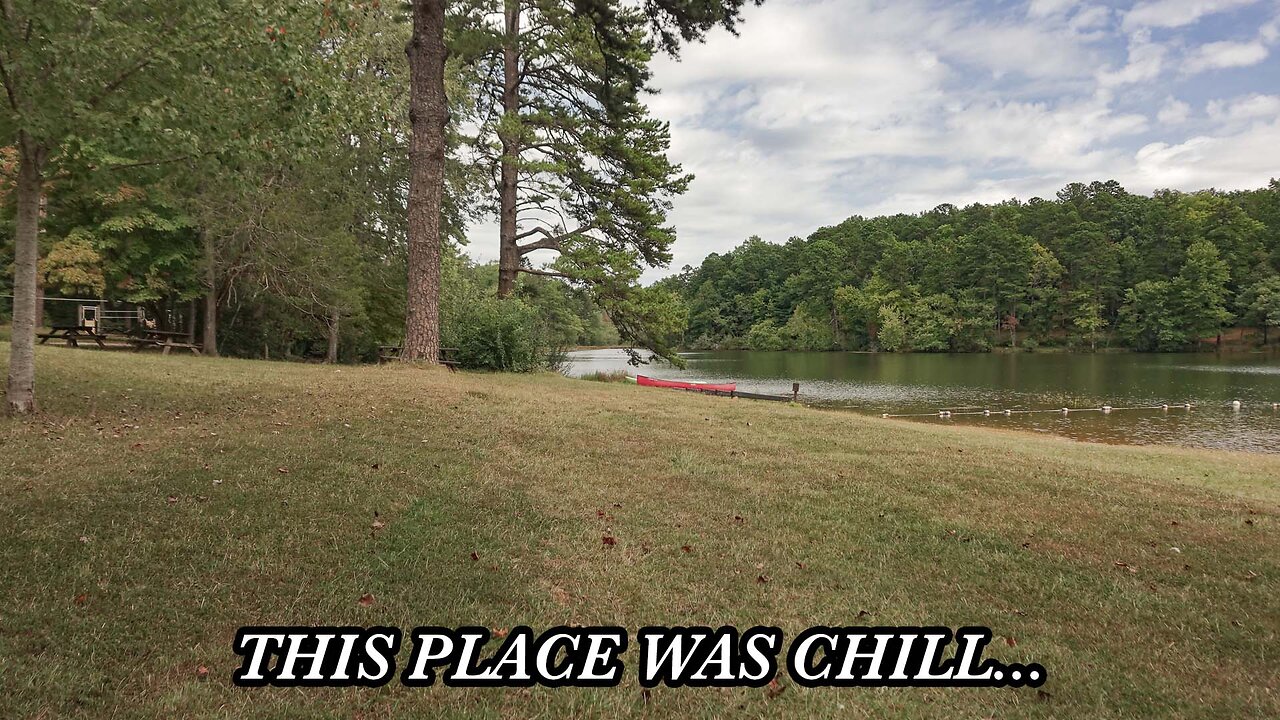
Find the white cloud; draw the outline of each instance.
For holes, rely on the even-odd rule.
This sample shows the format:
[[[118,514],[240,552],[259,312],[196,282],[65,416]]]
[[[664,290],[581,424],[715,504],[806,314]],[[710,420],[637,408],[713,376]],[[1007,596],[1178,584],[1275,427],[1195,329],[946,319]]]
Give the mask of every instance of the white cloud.
[[[1268,57],[1268,48],[1260,42],[1246,42],[1220,41],[1198,46],[1187,58],[1183,67],[1186,72],[1193,73],[1209,70],[1251,66],[1260,63]]]
[[[1027,11],[1028,16],[1038,18],[1062,14],[1073,7],[1080,4],[1077,0],[1029,0]]]
[[[1107,69],[1099,72],[1097,76],[1099,86],[1105,89],[1152,80],[1160,75],[1167,52],[1166,48],[1162,45],[1152,42],[1148,31],[1138,31],[1129,40],[1127,64],[1116,70]]]
[[[1128,176],[1132,189],[1147,190],[1158,188],[1200,188],[1213,187],[1226,190],[1256,188],[1275,175],[1280,164],[1280,118],[1267,123],[1256,123],[1235,134],[1224,136],[1197,136],[1178,144],[1154,143],[1143,147],[1134,155],[1134,165]]]
[[[1126,30],[1134,30],[1147,27],[1170,28],[1183,27],[1194,23],[1205,16],[1256,4],[1259,0],[1148,0],[1138,3],[1124,16],[1123,25]]]
[[[1206,106],[1206,114],[1213,120],[1225,123],[1238,123],[1263,118],[1275,118],[1280,117],[1280,96],[1273,95],[1253,94],[1229,101],[1217,100],[1210,101]]]
[[[1180,101],[1173,97],[1169,97],[1159,111],[1157,115],[1157,120],[1163,125],[1179,125],[1187,121],[1191,113],[1191,107],[1187,102]]]

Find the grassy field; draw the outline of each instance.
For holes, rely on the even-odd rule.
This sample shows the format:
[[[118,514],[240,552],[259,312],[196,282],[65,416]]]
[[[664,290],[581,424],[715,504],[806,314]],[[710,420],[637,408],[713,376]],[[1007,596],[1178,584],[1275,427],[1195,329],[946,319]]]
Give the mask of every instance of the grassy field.
[[[38,348],[41,416],[0,422],[0,717],[687,717],[893,716],[898,717],[1280,717],[1280,458],[1197,451],[1099,446],[1037,436],[903,423],[834,412],[544,376],[493,376],[401,367],[333,367]],[[988,624],[998,637],[990,653],[1006,662],[1041,662],[1051,675],[1043,689],[803,689],[782,678],[781,689],[639,690],[630,651],[626,684],[606,690],[355,689],[241,689],[231,686],[233,633],[246,624],[551,626],[559,624],[780,625],[789,637],[810,624]]]

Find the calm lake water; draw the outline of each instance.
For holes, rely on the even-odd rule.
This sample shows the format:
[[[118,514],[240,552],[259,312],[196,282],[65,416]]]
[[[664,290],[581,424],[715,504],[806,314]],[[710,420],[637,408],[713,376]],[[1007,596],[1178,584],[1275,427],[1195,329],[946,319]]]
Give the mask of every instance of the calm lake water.
[[[1273,453],[1280,453],[1280,412],[1271,405],[1280,402],[1280,355],[1256,353],[1232,355],[1196,354],[898,354],[759,352],[738,351],[685,353],[689,367],[683,371],[664,363],[641,367],[639,373],[656,377],[696,381],[737,382],[741,391],[790,394],[792,381],[801,383],[801,399],[876,415],[930,413],[915,420],[1054,433],[1086,441],[1137,444],[1168,444]],[[568,374],[577,376],[596,371],[621,370],[636,374],[620,350],[591,350],[571,353]],[[1083,411],[1062,415],[1060,408],[1097,408],[1105,404],[1118,408],[1110,414]],[[941,409],[959,413],[992,410],[992,416],[957,414],[943,420],[936,416]],[[1124,408],[1170,404],[1169,411]],[[1048,411],[1002,415],[1004,409]],[[1239,412],[1231,408],[1233,399],[1242,402]],[[1195,406],[1189,411],[1180,407],[1187,402]]]

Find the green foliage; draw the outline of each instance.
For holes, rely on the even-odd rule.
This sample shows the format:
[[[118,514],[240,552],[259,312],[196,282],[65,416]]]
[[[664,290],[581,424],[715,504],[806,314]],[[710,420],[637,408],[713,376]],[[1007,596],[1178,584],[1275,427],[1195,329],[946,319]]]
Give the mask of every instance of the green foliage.
[[[1280,275],[1272,275],[1257,282],[1248,289],[1244,300],[1250,321],[1262,327],[1265,334],[1269,329],[1280,327]]]
[[[1184,349],[1198,338],[1212,336],[1235,316],[1261,325],[1263,317],[1248,290],[1280,270],[1280,180],[1264,189],[1239,193],[1159,191],[1149,198],[1130,194],[1113,181],[1068,185],[1054,198],[957,208],[946,204],[926,213],[873,218],[854,217],[783,244],[772,244],[754,236],[727,254],[710,254],[698,268],[689,267],[664,283],[684,295],[691,309],[687,335],[702,347],[724,347],[740,337],[773,343],[770,328],[782,329],[801,310],[807,318],[832,317],[833,347],[848,349],[890,348],[931,352],[982,351],[1001,340],[1095,347],[1116,335],[1129,347],[1152,350]],[[795,349],[794,334],[780,333],[784,346]],[[886,320],[895,324],[884,338]]]
[[[782,331],[772,319],[766,319],[752,326],[749,331],[746,338],[746,344],[749,349],[759,351],[778,351],[788,349]]]
[[[900,312],[892,306],[885,305],[880,307],[879,316],[879,326],[878,341],[881,349],[891,352],[899,352],[907,349],[907,327]]]
[[[1219,249],[1209,240],[1199,240],[1188,248],[1185,262],[1173,285],[1175,300],[1188,333],[1192,339],[1214,335],[1233,319],[1233,314],[1226,309],[1230,272],[1227,263],[1220,258]]]
[[[41,260],[38,272],[43,286],[46,290],[70,295],[83,294],[100,297],[106,287],[101,265],[102,260],[87,232],[78,231],[59,241],[55,242]]]

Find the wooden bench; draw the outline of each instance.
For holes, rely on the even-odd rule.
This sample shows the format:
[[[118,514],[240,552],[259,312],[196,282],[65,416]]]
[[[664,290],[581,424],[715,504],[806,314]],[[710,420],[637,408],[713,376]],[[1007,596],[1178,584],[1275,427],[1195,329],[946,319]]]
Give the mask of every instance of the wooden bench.
[[[439,349],[438,359],[438,363],[447,367],[451,372],[456,370],[460,365],[460,361],[456,360],[457,348],[447,348],[443,347]],[[401,345],[380,345],[378,353],[378,362],[383,363],[399,359],[403,349]]]

